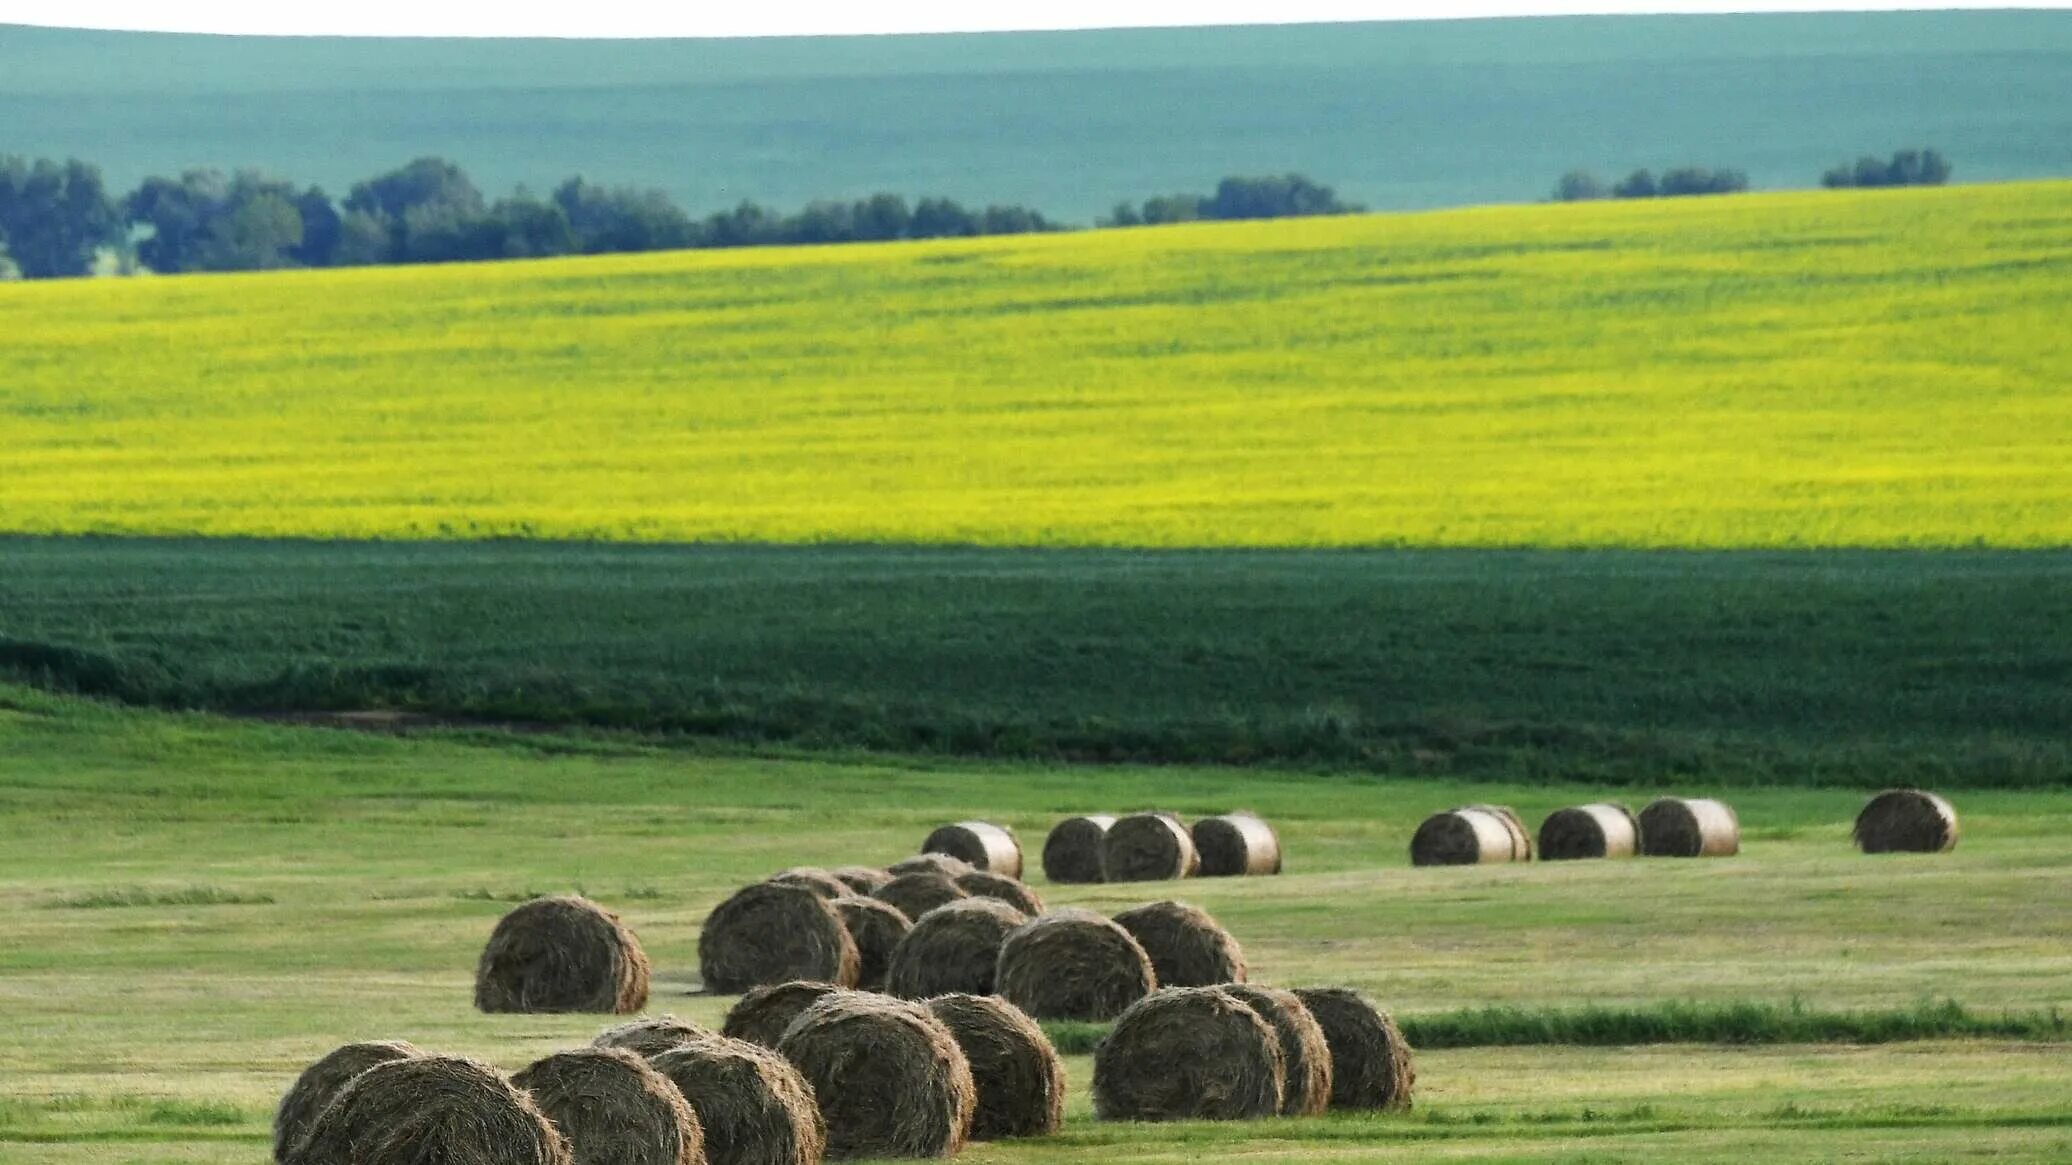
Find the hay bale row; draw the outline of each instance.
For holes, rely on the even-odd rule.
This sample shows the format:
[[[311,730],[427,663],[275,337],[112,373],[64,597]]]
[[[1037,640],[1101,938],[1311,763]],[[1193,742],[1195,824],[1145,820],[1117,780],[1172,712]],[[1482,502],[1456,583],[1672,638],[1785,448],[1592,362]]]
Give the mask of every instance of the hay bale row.
[[[316,1119],[345,1086],[358,1075],[379,1064],[418,1057],[424,1054],[411,1043],[400,1041],[376,1041],[347,1044],[321,1057],[302,1072],[284,1096],[277,1109],[273,1125],[275,1161],[284,1165],[306,1136]]]
[[[1959,838],[1958,816],[1951,803],[1937,794],[1917,789],[1898,789],[1879,793],[1868,802],[1855,821],[1852,835],[1862,851],[1870,854],[1894,852],[1938,853],[1954,850]]]
[[[1200,873],[1203,877],[1276,875],[1283,871],[1283,853],[1277,834],[1265,820],[1254,814],[1239,812],[1201,819],[1192,826],[1191,836],[1200,857]]]
[[[982,1141],[1051,1135],[1062,1126],[1066,1085],[1063,1063],[1043,1030],[1022,1010],[997,998],[968,994],[947,994],[925,1001],[928,1012],[948,1030],[967,1059],[975,1089],[975,1105],[970,1137]]]
[[[641,1011],[648,999],[650,968],[638,939],[615,915],[586,898],[571,895],[538,898],[518,906],[498,921],[478,961],[474,999],[476,1008],[488,1013],[586,1012],[626,1014]]]
[[[705,1165],[703,1126],[679,1088],[640,1056],[628,1050],[595,1046],[548,1055],[512,1077],[511,1083],[525,1092],[568,1143],[572,1165]]]
[[[825,1119],[828,1157],[836,1159],[867,1157],[939,1157],[956,1155],[971,1135],[977,1101],[976,1086],[966,1056],[949,1029],[921,1004],[862,993],[829,995],[801,1013],[784,1034],[777,1049],[809,1084]]]
[[[1051,882],[1065,884],[1103,882],[1102,850],[1106,833],[1116,822],[1116,818],[1108,815],[1088,815],[1067,818],[1055,825],[1047,836],[1042,856],[1045,877]]]
[[[885,993],[899,998],[918,1000],[949,993],[991,994],[1000,951],[1008,935],[1029,920],[1027,915],[1005,902],[990,897],[973,897],[949,902],[922,915],[893,951],[885,973]]]
[[[1622,804],[1603,802],[1558,809],[1543,821],[1538,835],[1539,857],[1548,861],[1634,857],[1639,851],[1640,824],[1632,811]]]
[[[678,1087],[696,1114],[703,1129],[706,1157],[710,1165],[814,1165],[824,1156],[828,1130],[812,1087],[792,1064],[771,1049],[743,1040],[714,1035],[678,1046],[650,1059],[652,1066]]]
[[[300,1134],[284,1151],[277,1143],[276,1157],[287,1165],[414,1165],[435,1160],[445,1165],[572,1165],[568,1141],[529,1095],[492,1067],[466,1058],[418,1053],[379,1059],[338,1084]],[[312,1066],[282,1104],[285,1111],[294,1100],[298,1114],[306,1110],[320,1082],[311,1073],[330,1079],[348,1062],[345,1048]]]
[[[803,885],[764,882],[742,888],[711,911],[701,931],[698,946],[701,976],[707,991],[736,992],[797,980],[820,981],[853,988],[859,979],[861,960],[857,945],[833,900]]]
[[[1220,989],[1239,999],[1270,1024],[1278,1038],[1284,1062],[1284,1088],[1280,1114],[1286,1116],[1322,1115],[1330,1105],[1333,1076],[1333,1063],[1325,1031],[1309,1009],[1294,992],[1252,984],[1234,983],[1222,985]]]
[[[1731,807],[1717,800],[1665,797],[1657,799],[1643,808],[1638,817],[1642,853],[1646,856],[1688,857],[1714,857],[1733,856],[1739,852],[1739,820]]]
[[[1464,806],[1433,815],[1422,822],[1413,836],[1410,848],[1411,861],[1417,866],[1485,864],[1523,860],[1527,849],[1521,842],[1523,828],[1513,815],[1508,817],[1491,806]]]
[[[1191,833],[1178,817],[1169,813],[1138,813],[1121,818],[1107,829],[1102,839],[1101,858],[1102,879],[1107,882],[1129,882],[1178,879],[1197,875],[1201,866]]]
[[[1105,1120],[1254,1119],[1278,1115],[1284,1100],[1286,1065],[1280,1040],[1271,1024],[1250,1006],[1220,987],[1167,987],[1154,992],[1124,1011],[1094,1054],[1093,1098],[1096,1115]]]
[[[1416,1075],[1412,1052],[1392,1018],[1355,990],[1344,988],[1303,988],[1294,992],[1321,1027],[1333,1063],[1329,1108],[1406,1111],[1411,1107]]]
[[[922,853],[939,853],[959,859],[974,868],[1018,880],[1023,875],[1023,856],[1019,841],[1011,829],[983,821],[964,821],[938,827],[928,835],[921,847]]]
[[[1005,937],[997,958],[994,987],[999,996],[1038,1019],[1111,1020],[1156,988],[1158,982],[1151,960],[1141,944],[1119,924],[1088,909],[1069,907],[1031,919]]]

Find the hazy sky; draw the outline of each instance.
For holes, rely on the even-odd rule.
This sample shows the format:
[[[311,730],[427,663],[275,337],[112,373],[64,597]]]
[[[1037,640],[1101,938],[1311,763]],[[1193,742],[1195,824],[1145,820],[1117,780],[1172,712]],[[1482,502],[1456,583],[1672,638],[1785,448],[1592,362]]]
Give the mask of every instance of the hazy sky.
[[[778,35],[1292,22],[1576,13],[1862,10],[1937,8],[2072,8],[2072,1],[2024,4],[2018,0],[1947,0],[1943,3],[1898,4],[1861,0],[1688,3],[1677,0],[1332,0],[1048,0],[1026,5],[987,4],[980,0],[636,0],[457,2],[453,0],[349,0],[332,4],[286,3],[278,0],[0,0],[0,22],[106,28],[281,34],[540,36],[599,37]]]

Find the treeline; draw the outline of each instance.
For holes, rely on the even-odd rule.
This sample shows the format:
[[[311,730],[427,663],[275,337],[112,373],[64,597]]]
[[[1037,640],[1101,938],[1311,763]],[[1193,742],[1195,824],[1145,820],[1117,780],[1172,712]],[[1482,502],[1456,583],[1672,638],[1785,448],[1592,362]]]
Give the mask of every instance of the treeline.
[[[1865,155],[1852,164],[1844,163],[1824,172],[1821,185],[1828,188],[1929,186],[1946,184],[1952,172],[1951,164],[1935,149],[1907,149],[1896,152],[1888,161]]]
[[[1551,197],[1556,201],[1583,201],[1610,198],[1647,198],[1732,193],[1749,189],[1746,175],[1738,169],[1686,167],[1663,172],[1659,178],[1648,169],[1637,170],[1615,183],[1608,184],[1587,170],[1572,170],[1560,177]],[[1952,172],[1951,164],[1935,149],[1902,149],[1884,161],[1871,155],[1831,168],[1822,175],[1821,185],[1828,188],[1916,186],[1946,184]]]
[[[119,267],[133,265],[161,273],[427,263],[704,248],[910,240],[1051,232],[1070,228],[1038,211],[1017,205],[966,206],[947,198],[879,194],[851,202],[817,201],[790,215],[750,202],[696,220],[658,190],[606,186],[573,176],[542,198],[522,189],[492,202],[452,161],[428,156],[351,187],[343,200],[254,171],[190,170],[176,177],[152,177],[124,197],[109,192],[97,167],[82,162],[0,156],[0,258],[30,279],[85,275],[114,255]],[[1176,195],[1122,206],[1105,227],[1211,219],[1251,219],[1353,211],[1329,187],[1292,175],[1226,179],[1208,196]]]

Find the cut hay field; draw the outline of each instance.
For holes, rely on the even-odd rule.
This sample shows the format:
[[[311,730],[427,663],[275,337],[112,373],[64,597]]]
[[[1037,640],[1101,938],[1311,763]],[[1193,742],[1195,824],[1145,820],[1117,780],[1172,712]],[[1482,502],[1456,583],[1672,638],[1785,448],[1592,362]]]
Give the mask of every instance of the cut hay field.
[[[1989,790],[1959,795],[1964,841],[1951,856],[1864,858],[1846,840],[1860,793],[1816,789],[1739,791],[1746,852],[1736,859],[1412,870],[1404,854],[1422,814],[1469,800],[1513,801],[1529,819],[1603,789],[1188,769],[1074,768],[746,756],[557,737],[391,738],[121,710],[0,686],[0,1117],[0,1158],[11,1165],[258,1164],[273,1100],[304,1063],[346,1039],[395,1035],[514,1067],[603,1025],[595,1016],[482,1016],[469,1009],[472,963],[496,916],[530,892],[580,887],[624,912],[656,961],[655,1005],[711,1021],[730,1001],[689,995],[698,926],[708,908],[736,884],[798,862],[889,861],[943,820],[983,813],[1037,836],[1063,813],[1157,803],[1190,814],[1247,804],[1279,822],[1291,859],[1284,877],[1179,886],[1233,929],[1262,981],[1357,983],[1411,1020],[1433,1021],[1486,1005],[1557,1009],[1749,1002],[1879,1012],[1949,998],[1984,1016],[2072,1011],[2072,861],[2061,842],[2062,794]],[[2033,1033],[2023,1038],[1840,1044],[1459,1047],[1422,1053],[1413,1114],[1222,1126],[1099,1125],[1087,1109],[1088,1057],[1071,1056],[1072,1100],[1066,1134],[1052,1141],[974,1146],[962,1159],[985,1165],[1096,1160],[1159,1162],[1213,1155],[1296,1162],[1399,1160],[1709,1162],[2063,1160],[2072,1150],[2072,1041]],[[1170,893],[1173,885],[1039,887],[1049,899],[1111,909]]]
[[[1024,546],[2062,547],[2072,543],[2072,340],[2072,182],[1893,192],[1824,192],[1636,203],[1521,207],[906,245],[668,255],[479,266],[0,286],[0,529],[13,532],[436,538],[958,542]]]

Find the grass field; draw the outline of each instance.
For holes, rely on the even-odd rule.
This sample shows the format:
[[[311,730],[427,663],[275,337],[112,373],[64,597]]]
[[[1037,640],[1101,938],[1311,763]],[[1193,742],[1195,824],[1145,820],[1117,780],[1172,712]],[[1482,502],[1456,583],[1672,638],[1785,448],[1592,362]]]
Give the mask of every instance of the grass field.
[[[0,691],[0,1002],[0,1160],[27,1165],[192,1162],[257,1165],[273,1100],[304,1062],[345,1039],[396,1035],[515,1067],[600,1027],[598,1017],[479,1015],[468,1008],[472,962],[495,916],[531,892],[579,887],[624,911],[658,965],[656,1007],[714,1020],[730,1001],[693,995],[696,929],[710,905],[739,882],[797,862],[889,861],[945,817],[979,813],[1016,824],[1028,840],[1063,813],[1157,803],[1191,814],[1245,803],[1275,817],[1291,852],[1283,878],[1177,886],[1233,928],[1262,982],[1352,982],[1428,1026],[1492,1004],[1545,1015],[1581,1007],[1762,1004],[1882,1012],[1952,998],[1982,1016],[2072,1011],[2072,919],[2060,904],[2071,877],[2054,794],[1984,791],[1959,797],[1966,837],[1950,856],[1863,858],[1846,841],[1859,793],[1754,789],[1734,796],[1747,829],[1743,857],[1701,864],[1653,861],[1428,871],[1407,866],[1407,837],[1423,813],[1471,799],[1513,800],[1529,819],[1601,789],[1184,770],[942,765],[688,753],[576,738],[397,739],[109,709],[10,687]],[[974,1147],[971,1162],[1165,1161],[1215,1153],[1263,1161],[1387,1161],[1411,1154],[1480,1161],[2061,1160],[2072,1146],[2072,1043],[2034,1036],[1876,1044],[1459,1047],[1421,1054],[1418,1110],[1405,1117],[1144,1128],[1095,1124],[1087,1111],[1088,1057],[1073,1055],[1071,1124],[1055,1141]],[[1039,887],[1049,900],[1113,909],[1177,887]]]
[[[1824,193],[1500,209],[944,243],[0,288],[9,337],[0,358],[0,528],[29,533],[561,538],[1181,546],[2062,547],[2072,543],[2072,401],[2060,389],[2072,373],[2072,183],[1900,192]]]

